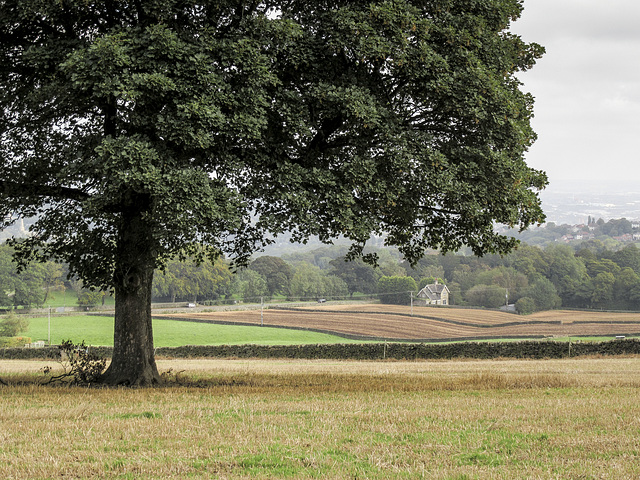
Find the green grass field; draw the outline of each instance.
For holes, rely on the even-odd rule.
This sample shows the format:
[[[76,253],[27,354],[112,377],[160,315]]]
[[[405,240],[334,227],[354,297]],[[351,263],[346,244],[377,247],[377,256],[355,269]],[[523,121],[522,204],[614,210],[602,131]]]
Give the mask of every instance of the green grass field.
[[[273,345],[339,343],[350,343],[354,341],[331,335],[305,331],[276,328],[222,325],[155,319],[153,323],[154,333],[154,346],[159,347],[174,347],[186,345],[211,345],[252,344]],[[62,340],[72,340],[75,344],[84,341],[89,345],[113,345],[113,317],[76,315],[78,316],[51,316],[51,344],[60,344]],[[33,341],[41,340],[48,341],[48,317],[30,319],[29,329],[23,336],[31,337]]]

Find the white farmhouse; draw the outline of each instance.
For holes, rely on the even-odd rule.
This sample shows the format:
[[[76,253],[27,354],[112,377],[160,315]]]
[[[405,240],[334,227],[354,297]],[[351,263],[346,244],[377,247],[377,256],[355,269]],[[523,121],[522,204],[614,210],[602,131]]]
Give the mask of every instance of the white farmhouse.
[[[449,305],[449,296],[450,292],[447,286],[440,283],[436,280],[434,284],[429,284],[419,291],[417,295],[418,299],[425,301],[426,305]]]

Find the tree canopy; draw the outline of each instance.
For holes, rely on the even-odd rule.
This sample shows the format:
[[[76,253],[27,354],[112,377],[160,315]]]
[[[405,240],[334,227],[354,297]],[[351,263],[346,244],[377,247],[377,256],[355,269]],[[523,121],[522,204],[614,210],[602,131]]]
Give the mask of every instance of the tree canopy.
[[[290,281],[293,275],[293,271],[287,263],[279,257],[269,256],[260,256],[253,261],[249,268],[262,275],[265,279],[267,283],[268,293],[272,296],[276,294],[287,294]]]
[[[495,221],[522,228],[544,219],[536,191],[546,184],[545,174],[527,167],[523,155],[536,137],[531,128],[533,97],[521,91],[517,73],[529,69],[544,50],[507,31],[522,9],[520,0],[353,1],[273,2],[158,0],[152,2],[67,0],[56,2],[5,0],[0,5],[0,219],[38,215],[27,240],[14,244],[20,264],[51,258],[67,262],[70,271],[87,285],[116,291],[116,315],[113,359],[104,380],[112,384],[148,384],[159,380],[153,353],[150,300],[153,271],[175,256],[214,257],[223,254],[240,264],[276,234],[289,230],[297,241],[316,234],[324,243],[340,235],[353,241],[350,258],[360,254],[371,234],[382,234],[413,263],[430,247],[449,252],[468,244],[475,254],[510,251],[516,240],[494,233]]]
[[[387,304],[407,305],[411,303],[412,292],[417,292],[418,288],[416,282],[412,277],[404,276],[384,276],[379,278],[378,283],[378,291],[380,295],[381,302]]]

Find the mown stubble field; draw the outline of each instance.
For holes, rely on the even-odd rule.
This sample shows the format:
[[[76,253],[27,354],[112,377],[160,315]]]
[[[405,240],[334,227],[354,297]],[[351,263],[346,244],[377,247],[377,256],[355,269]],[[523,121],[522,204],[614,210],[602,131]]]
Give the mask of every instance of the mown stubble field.
[[[91,389],[34,385],[33,373],[47,362],[0,361],[0,368],[9,386],[0,387],[0,477],[5,478],[370,478],[483,478],[640,478],[640,357],[533,361],[361,362],[262,360],[160,360],[160,367],[174,383],[153,389]]]
[[[263,311],[257,310],[195,312],[171,315],[167,318],[223,323],[236,323],[309,329],[342,334],[393,340],[414,340],[431,341],[476,338],[491,338],[544,336],[548,337],[640,335],[640,315],[636,313],[555,310],[524,316],[493,310],[455,308],[417,307],[371,304],[326,304],[309,307],[287,308],[272,307]]]

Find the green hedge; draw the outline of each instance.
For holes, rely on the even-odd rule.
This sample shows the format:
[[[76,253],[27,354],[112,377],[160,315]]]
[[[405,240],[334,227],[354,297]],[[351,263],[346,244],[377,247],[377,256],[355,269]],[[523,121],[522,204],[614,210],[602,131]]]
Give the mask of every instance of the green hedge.
[[[402,360],[425,359],[450,359],[459,358],[482,359],[505,358],[530,359],[559,358],[592,355],[619,355],[640,354],[640,339],[625,339],[602,342],[565,342],[543,341],[497,342],[478,343],[474,342],[443,344],[403,343],[334,344],[272,346],[256,345],[191,346],[156,348],[157,357],[174,358],[289,358],[312,359],[377,360],[386,358]],[[22,348],[0,348],[0,358],[9,359],[59,359],[59,351],[56,346],[36,349]],[[112,351],[111,347],[90,347],[99,356],[110,357]]]

